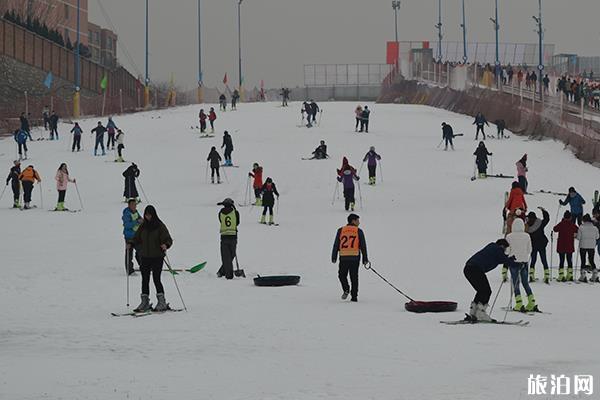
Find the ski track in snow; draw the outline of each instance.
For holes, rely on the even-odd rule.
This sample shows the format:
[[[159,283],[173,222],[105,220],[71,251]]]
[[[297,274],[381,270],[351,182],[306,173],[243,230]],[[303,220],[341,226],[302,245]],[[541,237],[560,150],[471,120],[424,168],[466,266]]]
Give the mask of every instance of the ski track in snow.
[[[42,175],[44,209],[54,208],[56,197],[54,177],[59,164],[65,161],[78,183],[85,209],[80,213],[49,213],[42,209],[24,212],[9,209],[12,195],[8,187],[0,211],[4,275],[0,283],[1,323],[0,328],[0,398],[5,399],[460,399],[525,399],[529,374],[598,374],[600,355],[594,351],[598,329],[595,308],[598,285],[532,285],[540,307],[553,315],[523,316],[509,312],[508,319],[530,320],[529,327],[491,326],[443,326],[439,320],[461,319],[474,293],[461,272],[467,258],[500,235],[503,194],[511,185],[508,179],[471,180],[475,144],[471,118],[428,107],[372,104],[370,134],[352,133],[355,103],[324,103],[321,127],[298,128],[300,102],[283,109],[267,104],[241,104],[238,111],[218,114],[216,138],[199,139],[189,128],[196,125],[198,105],[115,117],[116,124],[126,132],[124,157],[140,166],[142,187],[175,238],[169,255],[174,267],[188,267],[206,259],[208,266],[198,273],[176,275],[189,311],[135,318],[109,316],[126,310],[121,223],[123,180],[121,173],[130,163],[105,163],[106,157],[91,157],[93,141],[89,133],[98,118],[82,120],[84,152],[67,151],[68,124],[60,124],[61,141],[30,142],[30,161]],[[336,266],[329,261],[335,230],[346,222],[341,198],[331,207],[336,170],[345,154],[357,169],[370,144],[383,156],[383,181],[370,188],[365,165],[361,172],[363,208],[357,207],[375,269],[415,299],[459,301],[457,313],[417,315],[404,311],[405,299],[370,272],[361,269],[359,303],[341,302]],[[513,135],[510,140],[485,142],[493,154],[493,173],[515,174],[514,162],[528,152],[530,189],[564,191],[573,184],[587,200],[589,209],[599,170],[576,159],[560,142],[530,141]],[[264,178],[272,176],[280,192],[279,227],[261,226],[258,207],[240,207],[241,221],[238,253],[248,278],[227,282],[215,278],[220,262],[217,205],[225,196],[242,203],[252,162],[264,165]],[[210,185],[205,180],[207,154],[213,144],[219,148],[225,128],[233,135],[235,168],[224,169],[229,183]],[[259,288],[251,284],[255,274],[301,274],[299,287]],[[443,120],[466,136],[455,139],[456,152],[437,151]],[[538,194],[526,198],[531,208],[547,206],[553,223],[559,201],[557,196]],[[0,159],[7,174],[14,153],[14,141],[0,139]],[[301,161],[324,139],[332,159],[320,161]],[[170,275],[162,274],[167,300],[177,308],[181,305]],[[502,319],[510,294],[506,284],[496,304],[495,317]],[[139,274],[130,280],[131,307],[139,303]],[[65,205],[79,209],[75,187],[70,184]],[[495,294],[501,280],[499,268],[488,275]],[[40,186],[33,192],[33,204],[40,204]]]

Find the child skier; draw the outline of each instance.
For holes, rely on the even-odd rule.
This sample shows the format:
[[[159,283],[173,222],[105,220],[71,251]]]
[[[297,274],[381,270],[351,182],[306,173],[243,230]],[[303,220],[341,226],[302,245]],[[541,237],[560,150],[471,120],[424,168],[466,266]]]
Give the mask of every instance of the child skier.
[[[508,198],[505,204],[504,215],[506,223],[506,229],[505,233],[509,234],[514,218],[519,217],[524,218],[524,216],[527,211],[527,205],[523,191],[520,186],[518,182],[513,182],[511,190]]]
[[[236,88],[232,94],[231,101],[231,109],[233,110],[237,110],[237,103],[240,97],[239,91]]]
[[[221,163],[222,159],[217,151],[215,146],[212,146],[209,154],[207,158],[207,162],[210,162],[211,174],[211,183],[214,184],[215,182],[215,173],[217,176],[217,183],[219,184],[221,183],[220,178],[220,174],[219,170]]]
[[[124,143],[124,138],[125,134],[121,129],[117,129],[116,139],[117,145],[117,150],[118,156],[116,160],[114,161],[118,162],[122,162],[126,161],[123,158],[122,154],[122,150],[125,148]]]
[[[211,133],[214,133],[215,129],[214,128],[214,122],[217,118],[216,112],[215,111],[213,107],[210,108],[210,109],[208,118],[210,123],[211,129]]]
[[[365,105],[361,114],[361,127],[359,131],[359,132],[363,132],[368,133],[369,126],[370,112],[367,105]],[[313,114],[313,120],[316,114],[316,112],[314,116]]]
[[[74,126],[71,130],[70,132],[73,133],[73,137],[72,152],[74,152],[76,148],[78,152],[81,150],[81,136],[83,132],[81,128],[77,122],[75,122]]]
[[[128,274],[130,275],[134,273],[133,259],[135,258],[140,266],[140,262],[138,254],[138,246],[135,246],[134,239],[136,233],[143,220],[138,211],[137,210],[137,203],[136,199],[132,198],[127,201],[128,206],[122,212],[123,231],[126,247],[126,263],[125,267]],[[133,254],[135,249],[135,255]]]
[[[356,122],[355,127],[355,132],[358,132],[359,126],[361,122],[362,116],[362,112],[363,110],[361,105],[358,105],[355,109],[355,118]]]
[[[218,278],[219,277],[225,276],[227,280],[233,279],[233,261],[236,256],[238,227],[240,222],[240,217],[239,212],[235,209],[234,200],[227,198],[218,204],[223,206],[218,215],[220,223],[220,235],[221,233],[220,249],[222,264],[217,273]]]
[[[220,111],[221,111],[225,112],[226,110],[227,100],[225,94],[221,94],[219,97]]]
[[[483,141],[480,141],[477,148],[473,154],[476,158],[475,163],[476,163],[479,175],[479,178],[486,178],[487,176],[488,156],[492,156],[494,154],[489,152],[485,145]]]
[[[265,219],[267,211],[269,211],[269,218],[268,225],[274,225],[273,209],[275,201],[274,194],[279,199],[279,194],[276,188],[275,184],[269,176],[265,182],[262,188],[262,201],[263,211],[260,222],[262,224],[266,223]]]
[[[231,154],[234,148],[233,145],[232,138],[228,132],[229,131],[224,131],[223,142],[221,148],[225,148],[224,152],[224,156],[225,160],[224,166],[233,166],[231,158]]]
[[[516,164],[517,171],[518,181],[524,193],[527,194],[528,182],[526,177],[527,171],[528,173],[527,162],[527,154],[524,154],[523,156]]]
[[[328,154],[327,153],[327,145],[326,145],[324,140],[321,140],[319,145],[312,153],[313,156],[309,159],[324,159],[329,158]]]
[[[558,232],[557,247],[557,251],[559,255],[559,275],[557,281],[560,282],[573,281],[573,258],[572,256],[575,250],[574,244],[574,240],[578,232],[578,226],[573,222],[571,212],[565,211],[562,221],[555,226],[554,225],[553,232]],[[566,276],[564,270],[565,258],[568,267]]]
[[[475,140],[478,140],[478,137],[480,130],[485,141],[486,137],[484,129],[484,125],[490,126],[487,120],[484,115],[480,112],[478,112],[472,125],[476,125],[476,136]]]
[[[40,174],[35,170],[33,165],[29,165],[19,176],[23,189],[24,195],[24,209],[31,209],[30,203],[35,181],[39,183],[41,182]]]
[[[375,152],[375,146],[371,146],[369,152],[364,156],[363,162],[367,162],[367,164],[369,175],[369,185],[376,185],[376,176],[377,162],[381,160],[381,156]]]
[[[98,146],[100,146],[102,150],[102,156],[106,155],[105,149],[103,141],[104,133],[108,130],[103,126],[101,121],[98,121],[97,125],[91,132],[93,133],[91,134],[96,133],[96,137],[94,151],[94,156],[98,156],[97,155]]]
[[[125,178],[124,185],[124,202],[134,197],[138,204],[141,202],[136,186],[135,179],[140,176],[140,171],[136,164],[132,163],[121,175]]]
[[[112,121],[112,117],[109,117],[108,120],[106,127],[108,135],[107,144],[107,150],[111,150],[112,148],[114,151],[115,143],[115,136],[117,127],[113,120]]]
[[[594,261],[594,257],[596,242],[600,237],[598,230],[592,223],[591,216],[587,214],[582,217],[583,223],[579,228],[577,235],[579,242],[579,249],[581,261],[580,274],[579,282],[588,282],[586,271],[591,268],[592,275],[591,282],[598,282],[598,272]],[[586,262],[586,256],[589,261],[589,267]]]
[[[337,170],[338,175],[337,180],[343,184],[344,195],[345,203],[345,210],[354,211],[355,203],[355,188],[354,181],[359,181],[360,178],[358,176],[355,168],[350,165],[346,157],[343,158],[342,168]]]
[[[576,191],[574,187],[570,187],[568,190],[568,194],[564,201],[559,200],[559,204],[562,206],[569,204],[571,209],[571,214],[574,222],[578,225],[582,225],[583,209],[583,205],[586,203],[582,196]]]
[[[444,151],[448,151],[448,145],[450,145],[452,150],[454,150],[453,141],[454,136],[453,129],[450,125],[444,122],[442,124],[442,140],[445,141],[445,146]]]
[[[11,182],[11,188],[13,192],[13,208],[20,208],[20,184],[19,177],[21,173],[21,164],[19,160],[14,160],[14,166],[10,170],[9,174],[6,180],[6,186]]]
[[[549,284],[550,274],[546,253],[546,247],[549,242],[544,230],[550,221],[550,216],[546,209],[542,207],[538,207],[541,211],[543,215],[543,219],[541,220],[536,216],[535,212],[529,212],[526,219],[527,227],[527,231],[531,238],[532,244],[531,265],[529,273],[530,273],[530,282],[536,281],[535,274],[535,266],[538,254],[539,254],[544,270],[544,283]]]
[[[200,129],[201,133],[205,133],[206,127],[206,122],[207,116],[204,111],[204,109],[201,109],[199,113]]]
[[[27,157],[27,150],[28,152],[27,143],[28,136],[27,132],[22,129],[19,129],[14,131],[13,135],[14,139],[18,146],[19,161],[20,160],[25,159],[26,161]],[[23,150],[24,152],[24,157],[23,154]]]
[[[57,183],[58,198],[57,205],[54,211],[68,211],[68,209],[64,207],[64,203],[66,195],[67,186],[69,182],[76,183],[76,180],[69,177],[69,174],[66,163],[62,163],[59,167],[55,179]]]
[[[263,172],[263,168],[258,163],[254,163],[253,168],[251,172],[249,172],[248,176],[254,178],[253,185],[255,196],[256,201],[255,202],[255,206],[262,206],[262,200],[261,196],[263,185],[263,178],[262,180]]]
[[[515,264],[510,268],[512,283],[514,289],[515,299],[514,311],[526,312],[527,311],[539,311],[535,299],[534,295],[528,282],[528,265],[532,251],[531,237],[525,231],[525,226],[523,220],[517,218],[513,224],[511,233],[506,236],[506,239],[509,244],[509,255],[515,258]],[[521,283],[525,290],[528,300],[527,306],[523,305],[520,289]]]

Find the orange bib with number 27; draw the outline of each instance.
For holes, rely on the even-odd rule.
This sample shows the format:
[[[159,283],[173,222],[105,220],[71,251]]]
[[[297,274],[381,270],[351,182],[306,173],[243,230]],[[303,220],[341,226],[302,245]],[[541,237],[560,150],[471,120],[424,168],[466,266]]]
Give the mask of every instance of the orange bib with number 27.
[[[360,252],[359,240],[358,233],[358,227],[354,226],[345,226],[341,229],[340,236],[340,241],[339,250],[340,256],[358,256]]]

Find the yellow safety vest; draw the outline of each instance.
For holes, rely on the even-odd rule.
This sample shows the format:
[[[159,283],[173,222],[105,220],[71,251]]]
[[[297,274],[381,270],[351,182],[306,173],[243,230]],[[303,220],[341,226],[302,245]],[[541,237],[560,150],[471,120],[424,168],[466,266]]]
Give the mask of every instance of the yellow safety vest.
[[[221,235],[228,236],[233,236],[237,235],[237,218],[235,209],[230,212],[231,213],[226,214],[222,213],[219,214],[219,218],[221,223],[220,227],[220,231]]]

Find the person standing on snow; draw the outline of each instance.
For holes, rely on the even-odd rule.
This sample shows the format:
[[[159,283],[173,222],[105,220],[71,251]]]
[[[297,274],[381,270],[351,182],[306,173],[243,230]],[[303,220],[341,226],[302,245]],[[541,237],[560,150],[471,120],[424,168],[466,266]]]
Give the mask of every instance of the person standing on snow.
[[[223,206],[218,215],[220,226],[220,233],[221,237],[220,246],[222,265],[218,271],[216,276],[220,277],[225,276],[228,280],[233,279],[233,261],[236,256],[237,240],[238,227],[240,223],[240,217],[239,212],[235,209],[234,200],[227,198],[218,204]]]
[[[73,137],[72,152],[74,152],[76,148],[78,152],[81,150],[81,136],[83,132],[83,131],[77,122],[75,122],[74,126],[71,130],[70,132],[73,133]]]
[[[25,132],[29,138],[29,140],[32,140],[30,132],[30,124],[28,119],[24,112],[21,114],[19,118],[20,122],[20,129]]]
[[[123,234],[126,246],[126,262],[125,269],[129,276],[134,273],[133,259],[135,258],[140,266],[140,262],[138,252],[138,246],[135,245],[134,240],[136,232],[143,221],[143,219],[137,210],[137,200],[131,197],[127,202],[128,206],[122,211]],[[135,249],[135,255],[133,254]]]
[[[205,133],[206,127],[206,122],[207,116],[204,111],[204,109],[201,109],[199,113],[200,131],[201,133]]]
[[[125,178],[124,185],[124,191],[123,196],[125,201],[134,197],[138,204],[141,202],[139,196],[136,186],[135,180],[139,177],[140,173],[138,166],[134,162],[121,174]]]
[[[562,206],[570,205],[572,218],[575,223],[580,226],[582,223],[583,211],[583,205],[586,203],[582,196],[576,191],[574,187],[570,187],[568,190],[568,194],[564,201],[559,200],[559,204]]]
[[[47,132],[48,131],[49,125],[49,120],[50,114],[48,106],[47,105],[43,107],[42,114],[44,124],[44,128]]]
[[[469,316],[471,320],[477,321],[490,322],[494,321],[486,312],[492,292],[486,273],[491,271],[501,264],[507,264],[509,268],[521,268],[514,260],[514,257],[510,257],[505,254],[510,246],[506,239],[500,239],[495,242],[489,244],[475,254],[467,261],[463,271],[464,275],[476,292],[476,294],[470,306]]]
[[[527,194],[528,182],[526,177],[527,171],[528,173],[527,162],[527,154],[524,154],[522,158],[515,164],[517,169],[517,171],[518,181],[524,193]]]
[[[109,117],[108,120],[106,127],[108,135],[107,143],[106,147],[108,151],[112,149],[114,150],[115,144],[115,136],[117,127],[112,118],[113,117]]]
[[[368,133],[369,124],[370,112],[367,105],[365,105],[362,112],[361,117],[361,127],[359,131],[359,132],[363,132]]]
[[[486,138],[484,130],[484,125],[490,126],[484,115],[480,112],[478,112],[472,125],[476,125],[477,130],[476,131],[476,136],[475,140],[478,140],[478,136],[480,131],[481,131],[483,138],[484,141]]]
[[[221,94],[219,97],[220,111],[221,111],[225,112],[226,110],[227,100],[225,94]]]
[[[358,273],[362,254],[362,264],[366,266],[369,262],[367,252],[367,247],[364,232],[359,228],[360,222],[359,216],[355,214],[350,214],[347,218],[348,225],[342,227],[337,230],[333,245],[331,260],[335,265],[339,253],[339,262],[338,277],[342,287],[343,292],[341,299],[346,300],[350,292],[352,302],[358,302],[358,290],[359,284]],[[348,275],[350,275],[351,287],[348,283]]]
[[[69,174],[66,163],[62,163],[59,167],[56,174],[55,179],[57,183],[58,198],[57,205],[54,211],[69,211],[64,205],[66,194],[67,186],[69,182],[76,183],[76,180],[69,177]]]
[[[59,117],[56,113],[56,112],[52,111],[52,113],[50,117],[50,140],[54,140],[54,135],[56,136],[56,140],[59,140],[59,136],[57,128],[58,126]]]
[[[504,133],[505,127],[506,129],[506,124],[504,120],[503,119],[499,119],[494,122],[496,124],[497,128],[497,139],[503,139],[505,138]]]
[[[31,209],[30,203],[35,181],[39,183],[41,182],[40,174],[35,170],[33,165],[29,165],[19,176],[23,189],[24,195],[24,209]]]
[[[239,91],[236,89],[235,89],[232,95],[231,102],[231,106],[232,110],[237,110],[237,103],[240,97]]]
[[[14,165],[11,169],[6,180],[6,186],[11,182],[11,187],[13,194],[13,208],[20,208],[20,184],[19,177],[21,173],[21,164],[19,160],[15,160]]]
[[[117,129],[116,141],[117,143],[117,150],[118,156],[116,160],[114,161],[118,162],[122,162],[126,161],[123,158],[122,154],[122,150],[125,148],[124,143],[124,138],[125,134],[121,129]]]
[[[476,158],[475,163],[476,163],[479,175],[479,178],[487,178],[488,157],[493,155],[493,153],[490,153],[486,147],[484,142],[480,141],[477,148],[473,154]]]
[[[166,252],[172,246],[173,241],[167,228],[158,216],[156,210],[152,205],[148,205],[144,211],[143,221],[136,232],[132,243],[128,245],[128,250],[137,244],[139,250],[140,270],[142,277],[142,284],[141,303],[133,312],[162,311],[166,311],[170,309],[169,305],[166,301],[164,292],[164,288],[161,281],[161,275],[164,259]],[[149,300],[150,291],[149,286],[151,274],[153,279],[156,291],[157,304],[153,310]]]
[[[362,112],[363,110],[361,105],[357,105],[354,112],[355,112],[355,118],[356,122],[355,127],[355,132],[358,132],[359,128],[359,126],[361,123],[362,116]]]
[[[544,270],[544,283],[549,284],[550,272],[547,260],[546,249],[549,242],[544,230],[550,221],[550,216],[546,209],[542,207],[537,207],[542,211],[543,219],[541,220],[536,216],[535,212],[529,212],[527,215],[526,222],[527,226],[526,229],[531,238],[532,244],[531,265],[529,273],[530,273],[530,282],[536,281],[535,274],[535,266],[538,254],[539,254]]]
[[[310,109],[309,116],[310,116],[309,121],[309,123],[311,118],[312,120],[313,125],[316,121],[316,117],[320,109],[316,102],[315,101],[311,99],[310,101],[309,108]]]
[[[262,199],[261,197],[263,185],[263,178],[262,180],[263,172],[263,168],[258,163],[254,163],[252,171],[247,174],[254,179],[253,183],[253,187],[255,196],[255,206],[262,206]]]
[[[209,113],[208,118],[210,123],[211,129],[211,133],[214,133],[215,129],[214,128],[214,123],[217,118],[216,112],[215,111],[213,107],[211,107]]]
[[[27,150],[28,152],[27,143],[28,136],[27,132],[22,129],[19,129],[14,131],[13,135],[14,139],[18,146],[18,150],[19,160],[26,159],[27,159]],[[24,151],[24,155],[23,157],[23,153]]]
[[[363,159],[363,162],[367,162],[367,166],[369,175],[369,185],[376,185],[376,175],[377,163],[381,160],[381,156],[375,152],[375,146],[371,146],[369,151]]]
[[[590,215],[588,214],[583,216],[583,223],[579,228],[577,235],[579,242],[579,249],[581,262],[580,271],[580,275],[579,282],[588,282],[586,271],[591,268],[592,275],[591,282],[598,282],[598,272],[594,260],[596,243],[600,236],[597,227],[593,225]],[[589,267],[586,261],[586,256],[589,261]]]
[[[102,150],[102,156],[106,155],[104,144],[103,142],[104,134],[107,130],[104,126],[103,126],[101,121],[98,121],[98,122],[97,126],[93,129],[91,130],[92,134],[95,133],[96,135],[95,145],[94,150],[94,156],[98,156],[97,155],[98,146],[100,146]]]
[[[229,131],[224,131],[223,142],[221,148],[225,148],[224,152],[224,156],[225,160],[224,166],[233,166],[231,158],[231,155],[234,149],[233,145],[232,138],[228,132]]]
[[[210,163],[211,173],[211,183],[214,184],[215,182],[215,173],[217,177],[217,183],[219,184],[221,183],[220,178],[220,171],[219,171],[222,159],[217,151],[215,146],[212,146],[209,154],[206,161]]]
[[[454,150],[453,141],[454,136],[453,129],[450,125],[444,122],[442,124],[442,138],[445,142],[445,146],[444,151],[448,151],[448,145],[450,144],[452,150]]]
[[[575,250],[574,240],[578,232],[578,227],[573,221],[571,212],[565,211],[562,221],[555,226],[554,225],[553,232],[558,232],[557,246],[557,250],[559,257],[559,275],[557,281],[562,282],[573,281],[573,258],[572,256]],[[568,267],[567,274],[564,273],[564,268],[565,259]]]
[[[279,194],[275,185],[275,184],[269,176],[265,182],[261,190],[262,194],[262,201],[263,211],[260,222],[262,225],[267,223],[265,219],[268,210],[269,214],[269,219],[268,224],[273,225],[274,223],[273,208],[275,204],[275,197],[276,195],[278,200]]]
[[[532,251],[531,237],[525,231],[525,226],[523,220],[517,218],[513,224],[511,233],[506,236],[506,239],[509,244],[509,256],[514,257],[517,267],[510,267],[512,283],[514,289],[515,301],[514,311],[524,312],[539,311],[533,292],[528,282],[528,265]],[[523,303],[520,288],[521,284],[525,290],[528,300],[527,307]]]
[[[343,158],[342,168],[337,170],[338,175],[337,180],[343,184],[343,190],[345,202],[345,210],[354,211],[355,203],[355,188],[354,181],[359,181],[359,177],[356,172],[356,169],[350,165],[346,157]]]

